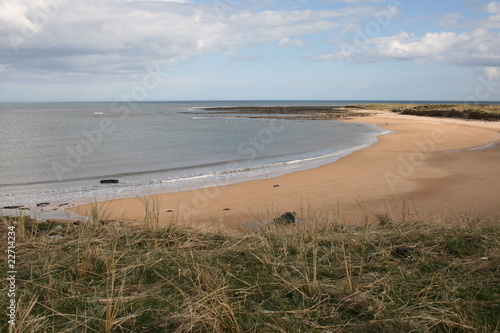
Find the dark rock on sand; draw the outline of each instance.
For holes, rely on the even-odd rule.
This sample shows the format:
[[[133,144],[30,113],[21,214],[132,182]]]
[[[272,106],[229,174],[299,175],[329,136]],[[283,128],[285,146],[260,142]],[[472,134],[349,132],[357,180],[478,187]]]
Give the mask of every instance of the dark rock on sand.
[[[25,207],[23,206],[5,206],[1,209],[22,209]]]
[[[276,188],[281,186],[280,185],[275,185],[272,187]]]
[[[224,208],[226,209],[223,209],[223,211],[230,211],[232,209],[228,208]]]
[[[106,180],[101,180],[100,183],[103,184],[118,184],[119,182],[119,180],[115,179],[104,179]]]
[[[169,213],[173,213],[173,210],[168,210],[165,212]]]
[[[274,223],[282,225],[294,224],[298,222],[300,222],[299,221],[296,216],[296,213],[294,212],[287,212],[280,217],[273,220],[273,224]]]
[[[44,203],[40,203],[35,206],[40,207],[45,207],[51,204],[47,202],[42,202]]]

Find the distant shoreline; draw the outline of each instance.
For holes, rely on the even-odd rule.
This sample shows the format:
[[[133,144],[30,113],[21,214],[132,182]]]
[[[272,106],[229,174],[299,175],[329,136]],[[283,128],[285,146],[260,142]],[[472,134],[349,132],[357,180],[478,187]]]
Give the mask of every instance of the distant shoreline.
[[[475,120],[496,121],[500,121],[500,105],[492,105],[488,104],[480,105],[454,104],[405,104],[383,103],[381,104],[354,104],[342,106],[262,106],[240,107],[217,107],[205,108],[200,114],[216,115],[223,114],[245,114],[240,117],[267,118],[275,118],[275,115],[280,115],[279,119],[286,119],[289,114],[294,116],[287,119],[333,120],[354,117],[364,117],[372,115],[374,110],[383,111],[389,111],[400,114],[421,116]]]

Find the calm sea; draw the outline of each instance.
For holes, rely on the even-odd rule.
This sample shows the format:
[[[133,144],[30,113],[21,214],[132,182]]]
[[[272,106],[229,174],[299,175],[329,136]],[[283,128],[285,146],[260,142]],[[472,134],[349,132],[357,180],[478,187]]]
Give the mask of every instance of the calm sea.
[[[16,205],[34,205],[41,202],[85,201],[177,191],[183,189],[226,184],[258,178],[270,177],[331,162],[349,153],[373,143],[382,130],[372,125],[329,121],[273,120],[239,118],[229,115],[222,117],[209,117],[198,113],[203,107],[253,105],[343,105],[347,102],[156,102],[132,104],[91,103],[0,103],[0,207]],[[120,184],[99,184],[101,179],[118,179]]]

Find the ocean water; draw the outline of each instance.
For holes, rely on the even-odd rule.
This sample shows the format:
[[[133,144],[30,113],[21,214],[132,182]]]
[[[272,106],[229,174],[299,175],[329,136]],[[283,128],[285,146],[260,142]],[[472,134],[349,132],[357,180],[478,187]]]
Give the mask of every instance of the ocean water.
[[[0,103],[0,207],[16,205],[32,206],[42,202],[90,201],[95,200],[136,196],[232,183],[258,178],[271,177],[332,162],[342,156],[372,144],[383,131],[374,125],[328,121],[279,120],[239,118],[233,116],[211,117],[199,113],[204,107],[250,105],[345,105],[345,102],[153,102],[132,104],[98,103]],[[100,184],[101,179],[119,179],[119,184]]]

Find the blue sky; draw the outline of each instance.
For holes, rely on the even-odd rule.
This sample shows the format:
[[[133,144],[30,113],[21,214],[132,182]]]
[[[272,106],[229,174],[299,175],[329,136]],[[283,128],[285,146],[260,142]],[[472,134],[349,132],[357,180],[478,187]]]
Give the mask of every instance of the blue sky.
[[[500,100],[500,1],[466,0],[295,0],[180,0],[144,1],[122,0],[0,0],[0,102],[16,101],[221,100],[440,100],[477,101]]]

